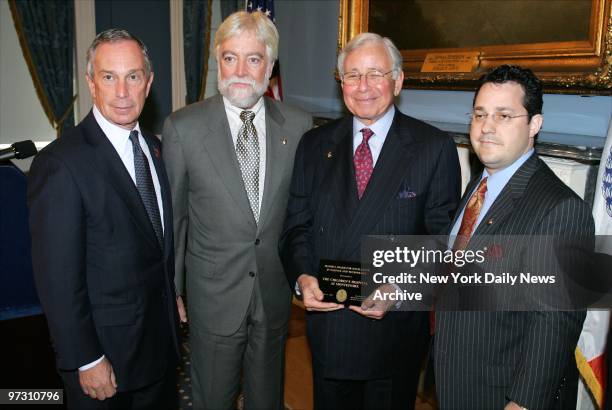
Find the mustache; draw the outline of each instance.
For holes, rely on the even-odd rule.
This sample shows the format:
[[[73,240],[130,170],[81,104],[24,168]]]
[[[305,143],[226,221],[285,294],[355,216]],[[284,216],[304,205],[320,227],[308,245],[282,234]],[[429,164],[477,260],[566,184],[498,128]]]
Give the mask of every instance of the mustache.
[[[493,135],[484,135],[478,138],[477,137],[477,141],[483,143],[481,142],[488,143],[493,143],[498,144],[499,142],[499,140]]]
[[[252,77],[248,76],[241,77],[237,76],[231,76],[231,77],[224,80],[223,81],[227,87],[237,83],[247,84],[253,87],[257,86],[257,82]]]

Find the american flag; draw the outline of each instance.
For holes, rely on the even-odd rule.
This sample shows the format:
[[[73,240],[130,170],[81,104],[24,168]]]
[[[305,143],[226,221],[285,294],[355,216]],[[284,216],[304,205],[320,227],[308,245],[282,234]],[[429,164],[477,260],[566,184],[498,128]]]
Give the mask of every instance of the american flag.
[[[267,15],[270,20],[275,23],[274,2],[273,0],[245,0],[246,8],[247,12],[259,11]],[[280,74],[280,62],[277,60],[272,72],[269,85],[265,95],[280,101],[282,100],[282,86]]]

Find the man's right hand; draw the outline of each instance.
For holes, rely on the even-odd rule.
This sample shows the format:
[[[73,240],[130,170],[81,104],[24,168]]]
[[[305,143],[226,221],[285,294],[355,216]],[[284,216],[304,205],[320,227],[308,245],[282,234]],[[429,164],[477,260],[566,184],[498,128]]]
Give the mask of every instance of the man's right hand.
[[[311,275],[303,274],[298,277],[297,282],[302,295],[305,308],[309,311],[332,311],[344,308],[344,305],[334,303],[324,302],[322,301],[324,296],[322,291],[320,290],[317,278]]]
[[[106,358],[103,358],[101,362],[89,369],[82,371],[79,370],[79,381],[84,393],[92,398],[102,401],[115,395],[117,386],[112,366]]]
[[[177,296],[176,300],[177,304],[178,312],[181,324],[182,323],[187,323],[187,315],[183,300],[181,296]]]

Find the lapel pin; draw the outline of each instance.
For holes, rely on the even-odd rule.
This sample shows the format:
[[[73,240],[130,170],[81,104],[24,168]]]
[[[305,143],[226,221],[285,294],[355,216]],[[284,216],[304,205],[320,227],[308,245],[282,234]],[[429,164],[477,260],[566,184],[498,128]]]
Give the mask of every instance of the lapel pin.
[[[287,143],[287,139],[285,138],[283,138],[281,142],[282,142],[283,145],[286,145]]]
[[[154,154],[154,156],[158,159],[160,159],[160,152],[159,148],[155,147],[153,150]]]
[[[491,218],[492,219],[488,219],[486,222],[487,225],[492,225],[493,223],[493,219]]]
[[[331,151],[330,150],[327,154],[327,158],[329,159],[333,157],[331,156],[333,156]]]

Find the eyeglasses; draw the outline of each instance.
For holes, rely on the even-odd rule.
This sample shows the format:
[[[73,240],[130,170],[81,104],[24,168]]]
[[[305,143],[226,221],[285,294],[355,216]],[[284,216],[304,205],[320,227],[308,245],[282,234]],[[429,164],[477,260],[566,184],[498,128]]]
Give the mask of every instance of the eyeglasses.
[[[377,70],[373,70],[363,74],[357,72],[353,72],[343,73],[341,77],[343,83],[350,86],[355,86],[360,84],[362,76],[366,78],[367,84],[372,85],[378,85],[382,83],[385,76],[391,73],[395,73],[395,70],[391,70],[387,72],[383,73]]]
[[[521,117],[528,117],[530,114],[516,115],[511,115],[506,113],[500,112],[496,112],[492,114],[488,113],[477,111],[465,114],[470,118],[473,123],[481,123],[485,122],[487,118],[491,115],[493,120],[496,124],[505,124],[510,123],[513,119]]]

